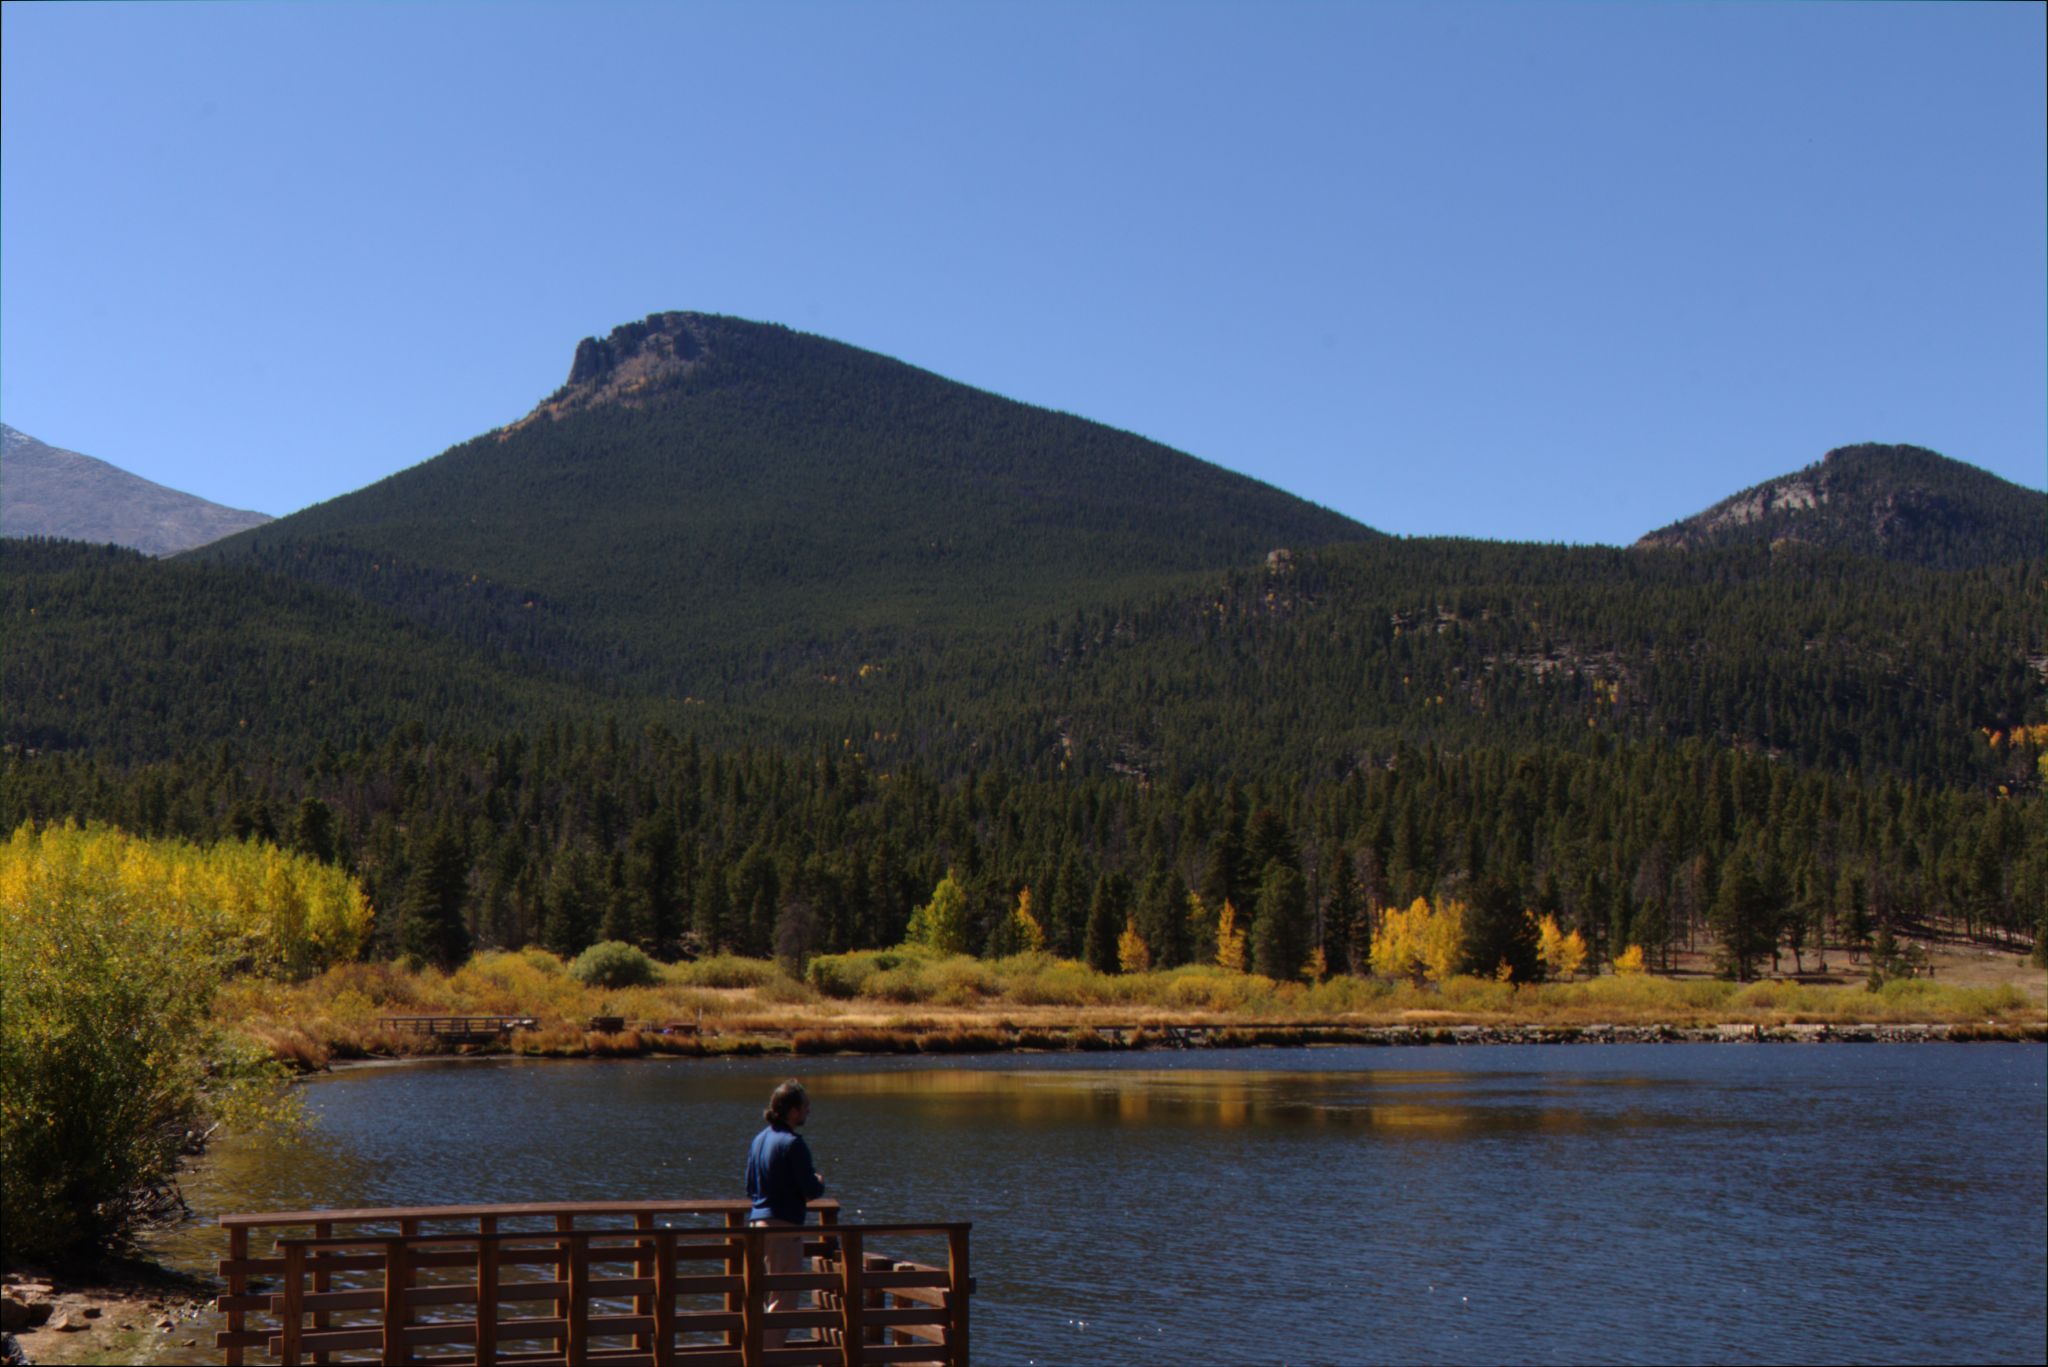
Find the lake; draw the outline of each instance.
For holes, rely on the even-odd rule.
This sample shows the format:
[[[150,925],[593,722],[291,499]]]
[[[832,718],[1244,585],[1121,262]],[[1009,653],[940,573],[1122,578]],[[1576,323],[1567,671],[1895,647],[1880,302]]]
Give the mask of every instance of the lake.
[[[469,1061],[349,1069],[304,1088],[314,1130],[291,1150],[250,1142],[223,1145],[185,1184],[195,1212],[451,1202],[737,1196],[748,1141],[772,1083],[795,1071],[811,1087],[815,1113],[806,1133],[845,1220],[973,1220],[975,1360],[988,1363],[2044,1361],[2048,1339],[2048,1047],[1932,1044],[1340,1048],[931,1059],[559,1062]],[[162,1256],[191,1266],[220,1256],[218,1232],[190,1225],[161,1239]]]

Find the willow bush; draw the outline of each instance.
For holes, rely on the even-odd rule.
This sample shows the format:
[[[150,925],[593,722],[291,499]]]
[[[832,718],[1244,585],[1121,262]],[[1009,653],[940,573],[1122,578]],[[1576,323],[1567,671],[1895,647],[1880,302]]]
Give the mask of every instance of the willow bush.
[[[246,846],[206,852],[180,842],[140,841],[112,829],[22,828],[0,849],[0,1205],[9,1260],[69,1259],[122,1244],[140,1223],[178,1208],[172,1183],[178,1161],[214,1119],[273,1120],[284,1116],[277,1069],[245,1042],[226,1038],[210,1025],[210,1007],[225,972],[254,955],[278,967],[318,954],[326,934],[319,901],[277,890],[305,872]]]

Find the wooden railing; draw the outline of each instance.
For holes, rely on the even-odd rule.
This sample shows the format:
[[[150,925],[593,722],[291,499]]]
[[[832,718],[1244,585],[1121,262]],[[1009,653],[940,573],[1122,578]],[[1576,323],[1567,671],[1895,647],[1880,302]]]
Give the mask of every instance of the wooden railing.
[[[486,1043],[516,1030],[533,1030],[539,1027],[539,1019],[531,1016],[501,1015],[381,1016],[378,1023],[382,1029],[395,1033],[428,1035],[461,1043]]]
[[[768,1273],[766,1241],[798,1232],[745,1227],[747,1204],[738,1200],[405,1208],[226,1216],[230,1255],[221,1265],[227,1326],[216,1338],[230,1365],[255,1348],[285,1364],[335,1362],[522,1364],[752,1364],[967,1363],[971,1275],[967,1223],[841,1225],[836,1201],[814,1202],[822,1224],[804,1229],[804,1271]],[[940,1246],[943,1265],[900,1261],[877,1249],[876,1242]],[[251,1234],[279,1231],[271,1256],[250,1257]],[[462,1226],[429,1233],[424,1225]]]

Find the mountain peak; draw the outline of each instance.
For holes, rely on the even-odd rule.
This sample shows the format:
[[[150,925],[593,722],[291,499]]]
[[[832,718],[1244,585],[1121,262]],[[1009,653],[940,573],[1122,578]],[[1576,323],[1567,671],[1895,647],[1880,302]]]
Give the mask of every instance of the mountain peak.
[[[620,325],[605,337],[587,336],[578,343],[566,383],[523,418],[500,431],[501,439],[545,416],[557,420],[576,412],[615,403],[638,407],[699,371],[711,357],[713,337],[732,321],[696,313],[671,311],[649,314],[645,319]]]
[[[203,545],[273,520],[263,513],[225,507],[194,495],[162,486],[97,458],[48,444],[0,423],[0,458],[5,460],[4,499],[0,499],[0,537],[47,537],[124,546],[152,555],[167,555]]]
[[[1821,461],[1742,491],[1689,518],[1645,535],[1635,544],[1640,548],[1694,549],[1744,542],[1801,542],[1940,567],[1977,566],[2042,554],[2048,519],[2048,496],[2009,482],[1979,468],[1918,446],[1863,443],[1831,449]]]

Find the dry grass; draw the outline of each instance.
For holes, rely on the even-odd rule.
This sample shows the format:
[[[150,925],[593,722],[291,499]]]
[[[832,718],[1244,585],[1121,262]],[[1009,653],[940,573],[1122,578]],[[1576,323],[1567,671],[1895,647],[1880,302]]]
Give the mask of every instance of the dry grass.
[[[417,1014],[519,1014],[539,1017],[541,1028],[513,1035],[509,1047],[519,1054],[548,1057],[794,1053],[957,1053],[999,1048],[1065,1050],[1122,1047],[1158,1040],[1165,1026],[1211,1026],[1226,1043],[1267,1043],[1318,1026],[1317,1038],[1341,1038],[1343,1030],[1409,1026],[1674,1026],[1928,1023],[2006,1031],[2048,1025],[2048,976],[2015,955],[1970,949],[1967,973],[1892,982],[1870,992],[1855,968],[1836,981],[1774,979],[1742,985],[1693,974],[1612,976],[1520,987],[1472,977],[1427,986],[1342,976],[1311,985],[1198,966],[1134,975],[1104,975],[1072,961],[1032,953],[994,962],[901,951],[821,957],[799,983],[771,962],[724,957],[665,968],[658,985],[605,992],[576,982],[553,955],[534,949],[480,954],[454,974],[369,963],[345,964],[298,985],[246,978],[229,983],[218,996],[217,1015],[299,1069],[318,1069],[332,1060],[451,1052],[445,1043],[380,1027],[382,1016]],[[628,1028],[606,1035],[586,1029],[597,1015],[621,1016]],[[1119,1045],[1097,1035],[1098,1025],[1138,1031]]]

